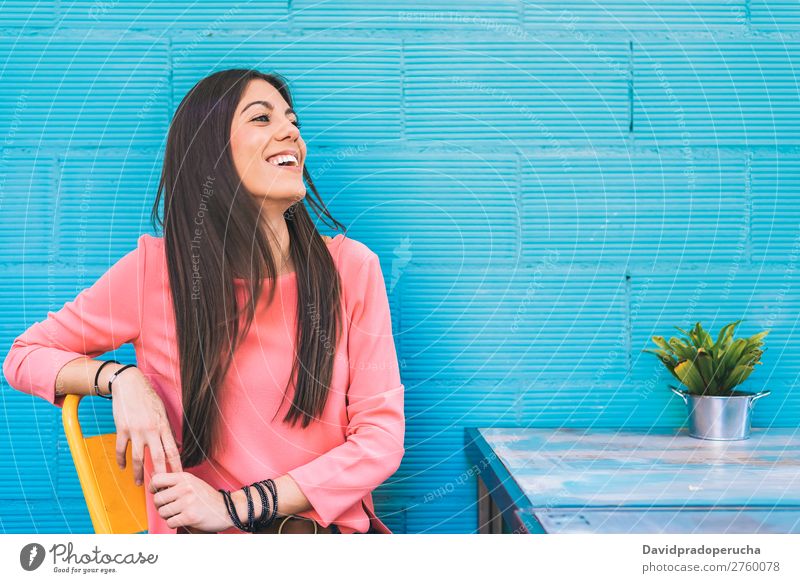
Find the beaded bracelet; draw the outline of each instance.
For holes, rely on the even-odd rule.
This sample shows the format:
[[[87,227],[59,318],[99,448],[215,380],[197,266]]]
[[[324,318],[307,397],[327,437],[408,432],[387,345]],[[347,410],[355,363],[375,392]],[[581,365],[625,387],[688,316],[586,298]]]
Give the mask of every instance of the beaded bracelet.
[[[254,506],[252,498],[252,494],[249,486],[244,486],[243,488],[247,502],[248,508],[248,513],[247,532],[253,532],[254,523],[255,521],[254,510]]]
[[[268,524],[266,520],[268,518],[269,508],[267,495],[262,484],[260,483],[252,484],[256,489],[261,500],[262,506],[261,514],[260,515],[254,526],[254,532],[264,528]]]
[[[271,524],[277,516],[278,504],[278,498],[277,487],[275,483],[272,479],[269,479],[262,481],[270,491],[273,500],[272,503],[272,511],[271,515],[267,524]]]
[[[253,484],[261,493],[264,489],[268,490],[272,498],[272,502],[271,511],[268,518],[265,519],[266,512],[263,512],[261,517],[257,526],[258,530],[265,528],[273,522],[277,514],[277,489],[273,480],[267,479]],[[266,493],[264,495],[266,498]]]
[[[245,531],[246,529],[244,525],[241,522],[236,511],[235,505],[232,500],[231,495],[229,491],[222,489],[217,490],[222,493],[229,515],[231,518],[234,526],[240,530]]]
[[[247,532],[254,533],[270,525],[274,520],[277,514],[277,488],[273,480],[267,479],[242,488],[245,494],[248,506],[248,516],[247,523],[244,525],[239,517],[234,503],[232,499],[231,492],[223,489],[217,489],[222,495],[229,515],[234,526],[238,529]],[[258,520],[255,519],[254,505],[250,488],[251,486],[255,488],[261,498],[262,504],[262,509]],[[267,499],[266,489],[272,496],[272,505],[270,506]],[[269,518],[266,517],[269,511]]]

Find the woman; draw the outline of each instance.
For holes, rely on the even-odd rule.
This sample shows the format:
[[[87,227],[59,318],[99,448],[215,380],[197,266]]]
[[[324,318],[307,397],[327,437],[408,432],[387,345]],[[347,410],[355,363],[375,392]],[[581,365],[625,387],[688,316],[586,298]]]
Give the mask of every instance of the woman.
[[[197,83],[178,106],[169,131],[162,174],[151,220],[163,226],[163,237],[140,236],[137,247],[119,260],[92,286],[17,338],[3,363],[9,385],[62,406],[65,393],[111,395],[117,432],[117,461],[123,468],[129,440],[137,484],[144,480],[150,533],[240,532],[220,490],[229,491],[239,519],[246,520],[250,493],[258,516],[262,505],[254,483],[271,477],[277,489],[277,520],[266,532],[391,532],[374,514],[371,491],[396,471],[404,452],[403,392],[392,334],[388,300],[378,257],[366,245],[340,234],[332,239],[319,236],[306,207],[304,177],[311,188],[310,206],[342,227],[326,210],[305,167],[306,149],[287,84],[280,76],[240,69],[217,72]],[[129,341],[135,344],[137,366],[93,359]],[[159,200],[164,193],[164,220],[159,218]]]

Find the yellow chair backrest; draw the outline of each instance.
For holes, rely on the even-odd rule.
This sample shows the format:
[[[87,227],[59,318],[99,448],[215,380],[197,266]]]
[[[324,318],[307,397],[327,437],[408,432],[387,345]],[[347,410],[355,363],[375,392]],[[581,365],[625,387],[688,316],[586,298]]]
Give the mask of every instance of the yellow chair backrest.
[[[62,419],[65,432],[94,529],[97,534],[124,534],[139,533],[148,529],[144,486],[137,486],[134,481],[130,443],[126,450],[126,469],[121,471],[116,461],[116,433],[84,437],[78,418],[78,408],[83,395],[66,395],[62,409]]]

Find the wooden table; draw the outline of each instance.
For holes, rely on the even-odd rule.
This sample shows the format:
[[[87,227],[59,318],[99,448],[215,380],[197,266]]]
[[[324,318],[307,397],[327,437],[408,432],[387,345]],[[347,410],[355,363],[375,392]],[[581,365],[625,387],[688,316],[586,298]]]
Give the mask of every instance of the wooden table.
[[[466,428],[466,449],[473,473],[478,473],[479,533],[800,533],[800,429],[787,428],[753,429],[749,440],[715,441],[690,438],[686,430],[648,430],[492,428]]]

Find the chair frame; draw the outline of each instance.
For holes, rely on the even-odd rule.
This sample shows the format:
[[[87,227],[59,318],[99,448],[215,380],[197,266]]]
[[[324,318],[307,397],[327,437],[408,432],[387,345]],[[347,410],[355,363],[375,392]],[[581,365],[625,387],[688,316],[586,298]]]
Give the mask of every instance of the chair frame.
[[[126,451],[126,465],[124,470],[120,469],[116,461],[116,433],[111,433],[85,437],[78,418],[78,408],[84,395],[69,394],[64,400],[62,408],[62,420],[65,433],[94,529],[96,534],[137,533],[148,530],[144,485],[137,486],[134,479],[130,443]]]

